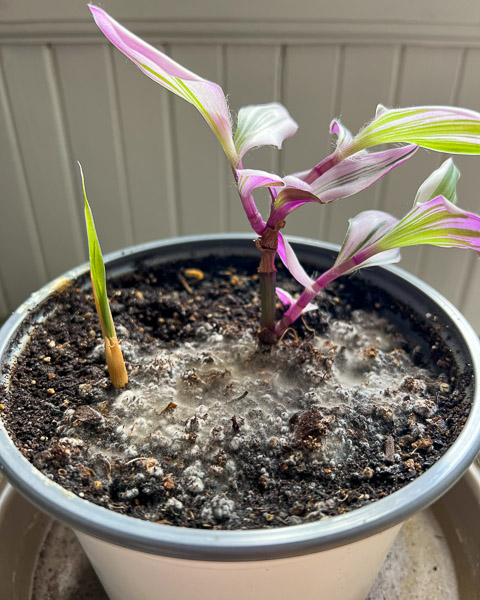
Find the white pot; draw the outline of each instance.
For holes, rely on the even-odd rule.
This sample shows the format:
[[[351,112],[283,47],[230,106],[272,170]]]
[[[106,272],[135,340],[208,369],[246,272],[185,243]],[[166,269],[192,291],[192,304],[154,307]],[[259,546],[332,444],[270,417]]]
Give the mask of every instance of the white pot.
[[[327,550],[282,559],[226,562],[172,558],[144,553],[108,543],[77,531],[74,531],[111,600],[185,600],[189,598],[200,600],[291,600],[295,597],[304,600],[364,600],[383,561],[401,526],[397,525],[377,534],[346,545]]]

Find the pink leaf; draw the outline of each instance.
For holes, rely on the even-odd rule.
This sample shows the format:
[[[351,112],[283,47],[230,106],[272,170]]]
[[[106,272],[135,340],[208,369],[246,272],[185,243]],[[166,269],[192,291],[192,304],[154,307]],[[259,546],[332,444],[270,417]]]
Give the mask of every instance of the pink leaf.
[[[225,97],[221,88],[216,84],[208,81],[189,71],[166,55],[126,29],[98,6],[88,5],[98,26],[108,39],[144,73],[150,78],[175,94],[181,97],[196,107],[214,132],[232,164],[236,165],[239,159],[233,143],[230,116]]]
[[[370,210],[361,213],[349,221],[349,226],[341,249],[333,266],[343,274],[349,273],[363,267],[395,263],[400,260],[400,253],[398,249],[391,250],[378,254],[372,251],[377,241],[385,235],[398,221],[392,216],[382,211]]]
[[[309,202],[321,202],[312,191],[312,187],[308,184],[294,176],[290,175],[283,179],[285,186],[276,196],[272,211],[267,224],[268,226],[273,228],[276,221],[281,221],[285,219],[287,215],[300,206]]]
[[[369,153],[365,152],[359,153],[344,160],[335,165],[311,184],[312,190],[322,203],[326,203],[355,194],[369,187],[379,179],[404,162],[416,152],[417,146],[409,145],[378,152]]]
[[[294,299],[291,294],[282,288],[278,287],[276,287],[276,293],[280,300],[284,306],[289,306],[294,303]]]
[[[373,153],[361,152],[334,165],[310,184],[294,176],[285,177],[286,187],[279,192],[275,200],[274,209],[268,220],[268,224],[273,227],[275,221],[284,220],[286,216],[299,207],[308,202],[328,203],[357,193],[371,186],[379,179],[412,156],[417,150],[416,146],[410,145]]]
[[[313,281],[308,275],[301,265],[295,253],[290,245],[283,235],[279,233],[278,238],[278,253],[282,261],[293,277],[302,285],[307,289],[311,289]]]

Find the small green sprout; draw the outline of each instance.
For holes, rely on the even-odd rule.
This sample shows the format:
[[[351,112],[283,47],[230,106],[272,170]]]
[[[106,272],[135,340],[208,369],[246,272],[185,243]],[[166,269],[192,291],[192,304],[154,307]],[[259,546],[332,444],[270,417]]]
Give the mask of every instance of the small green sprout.
[[[105,345],[105,354],[111,382],[115,388],[124,388],[128,382],[128,377],[121,349],[116,334],[107,295],[105,267],[91,209],[87,199],[83,171],[80,163],[78,163],[82,181],[85,209],[85,217],[89,246],[90,270],[93,292],[97,313],[99,318]]]

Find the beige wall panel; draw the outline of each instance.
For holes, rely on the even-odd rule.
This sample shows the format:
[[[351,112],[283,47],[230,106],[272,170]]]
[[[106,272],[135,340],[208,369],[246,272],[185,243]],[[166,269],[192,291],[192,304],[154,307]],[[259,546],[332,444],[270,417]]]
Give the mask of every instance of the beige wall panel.
[[[179,232],[184,235],[219,231],[223,206],[223,199],[220,195],[222,177],[224,176],[224,154],[217,139],[195,107],[178,97],[171,98],[173,109],[174,152],[177,181],[175,202],[179,202]],[[174,45],[171,49],[172,58],[198,75],[215,82],[221,77],[221,51],[219,46]]]
[[[281,66],[282,56],[279,46],[256,46],[232,45],[227,47],[225,61],[225,91],[228,95],[229,106],[232,111],[235,124],[238,111],[243,106],[280,101],[281,81]],[[236,190],[231,182],[231,173],[228,166],[226,178],[228,188],[226,214],[228,231],[251,231]],[[273,148],[261,148],[249,151],[243,161],[244,168],[254,168],[270,172],[278,171],[280,157],[278,150]],[[269,196],[264,190],[260,190],[255,193],[255,197],[258,201],[258,206],[265,218],[268,214]]]
[[[120,19],[136,17],[140,14],[142,18],[183,19],[187,18],[201,20],[213,19],[273,21],[320,20],[326,21],[330,20],[349,21],[356,23],[366,23],[385,20],[392,22],[409,23],[427,22],[442,23],[459,23],[480,25],[480,6],[471,0],[458,0],[454,3],[438,2],[438,0],[404,0],[399,3],[389,2],[386,9],[385,0],[364,0],[360,2],[349,0],[303,0],[299,3],[288,0],[277,0],[273,3],[254,0],[244,0],[240,3],[211,0],[203,0],[199,2],[160,2],[156,0],[139,0],[134,3],[130,0],[103,0],[100,5]],[[57,0],[44,0],[40,2],[32,0],[3,0],[0,7],[0,18],[7,22],[14,22],[46,20],[57,20],[61,17],[72,20],[88,20],[88,13],[85,0],[70,0],[61,3]]]
[[[395,47],[369,45],[367,46],[349,46],[344,49],[343,63],[339,80],[338,100],[332,116],[338,116],[346,127],[354,134],[367,122],[373,118],[378,103],[388,103],[392,92],[392,74],[396,74],[397,53]],[[324,235],[326,240],[342,244],[348,225],[348,219],[365,210],[374,208],[376,195],[379,191],[378,187],[381,181],[370,188],[354,196],[333,203],[325,208],[326,213]]]
[[[83,225],[80,221],[75,204],[71,167],[69,162],[56,75],[50,50],[46,47],[32,46],[4,47],[2,54],[6,83],[29,191],[46,263],[47,276],[51,278],[76,265],[84,259],[81,237]]]
[[[334,114],[333,105],[335,100],[336,78],[339,70],[340,48],[333,46],[288,46],[285,51],[283,71],[283,102],[299,125],[299,129],[293,137],[285,142],[281,155],[281,173],[287,174],[308,169],[322,160],[332,149],[332,139],[329,133],[329,125]],[[286,233],[321,239],[324,233],[323,223],[330,208],[315,204],[303,206],[289,216]]]
[[[125,147],[125,158],[130,200],[132,204],[134,242],[138,243],[178,235],[176,210],[175,177],[173,169],[170,106],[167,91],[144,75],[136,66],[119,52],[115,52],[113,56],[117,83],[120,121]]]
[[[103,252],[108,252],[133,243],[133,232],[123,152],[124,142],[119,128],[116,84],[112,67],[112,50],[106,45],[94,45],[85,46],[56,46],[56,57],[70,140],[71,152],[71,164],[75,166],[77,160],[81,162],[84,172],[88,197],[94,216],[99,237]],[[77,195],[77,209],[83,211],[80,182],[77,170],[75,168],[75,188]],[[82,225],[82,236],[85,229]]]
[[[0,305],[0,318],[6,317],[7,312],[14,310],[32,292],[43,284],[47,279],[46,267],[28,187],[23,159],[19,149],[16,131],[11,112],[10,100],[5,88],[3,67],[0,71],[0,132],[0,179],[2,183],[0,209],[0,275],[4,300]]]
[[[396,97],[394,102],[395,106],[428,105],[428,104],[447,105],[451,102],[452,91],[455,86],[462,54],[461,50],[456,49],[440,48],[409,47],[405,50]],[[419,149],[415,156],[388,175],[383,186],[380,208],[400,218],[411,208],[418,188],[425,179],[446,157],[435,152]],[[402,251],[401,267],[417,273],[422,248],[407,248]]]
[[[471,267],[468,273],[468,286],[466,286],[464,295],[462,297],[460,307],[463,313],[475,330],[480,334],[480,265],[478,259],[476,259],[475,263],[470,265]]]

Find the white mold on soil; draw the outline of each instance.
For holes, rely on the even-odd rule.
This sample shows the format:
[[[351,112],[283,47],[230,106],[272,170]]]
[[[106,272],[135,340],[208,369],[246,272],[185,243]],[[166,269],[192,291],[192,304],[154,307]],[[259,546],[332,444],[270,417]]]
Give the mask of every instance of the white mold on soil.
[[[234,340],[215,334],[197,343],[185,343],[181,348],[158,351],[154,356],[143,356],[127,339],[124,343],[125,353],[134,364],[129,389],[119,392],[105,412],[105,396],[89,406],[98,414],[107,414],[105,418],[113,429],[112,435],[88,440],[91,452],[130,460],[146,458],[165,452],[185,451],[185,440],[191,440],[187,453],[192,465],[185,470],[185,487],[191,493],[203,493],[203,480],[209,468],[212,475],[235,471],[235,452],[245,439],[270,440],[272,444],[286,444],[291,433],[291,419],[294,414],[305,412],[313,405],[327,414],[340,407],[328,425],[328,434],[315,451],[320,464],[334,465],[354,456],[355,450],[348,432],[349,423],[342,413],[356,411],[365,416],[371,427],[370,435],[381,440],[383,433],[375,430],[377,420],[368,418],[375,410],[381,412],[384,422],[401,417],[403,412],[411,412],[412,406],[422,414],[434,414],[436,408],[424,395],[427,381],[432,381],[432,373],[413,366],[411,358],[399,347],[404,340],[395,332],[389,333],[387,319],[362,311],[355,311],[351,322],[338,320],[329,322],[329,334],[316,339],[309,356],[292,350],[292,346],[282,342],[268,352],[259,352],[256,340],[248,332]],[[233,458],[225,466],[209,465],[209,458],[220,450],[225,443],[233,453]],[[164,471],[151,464],[146,471],[158,475]],[[71,427],[66,435],[79,435],[80,429]]]

